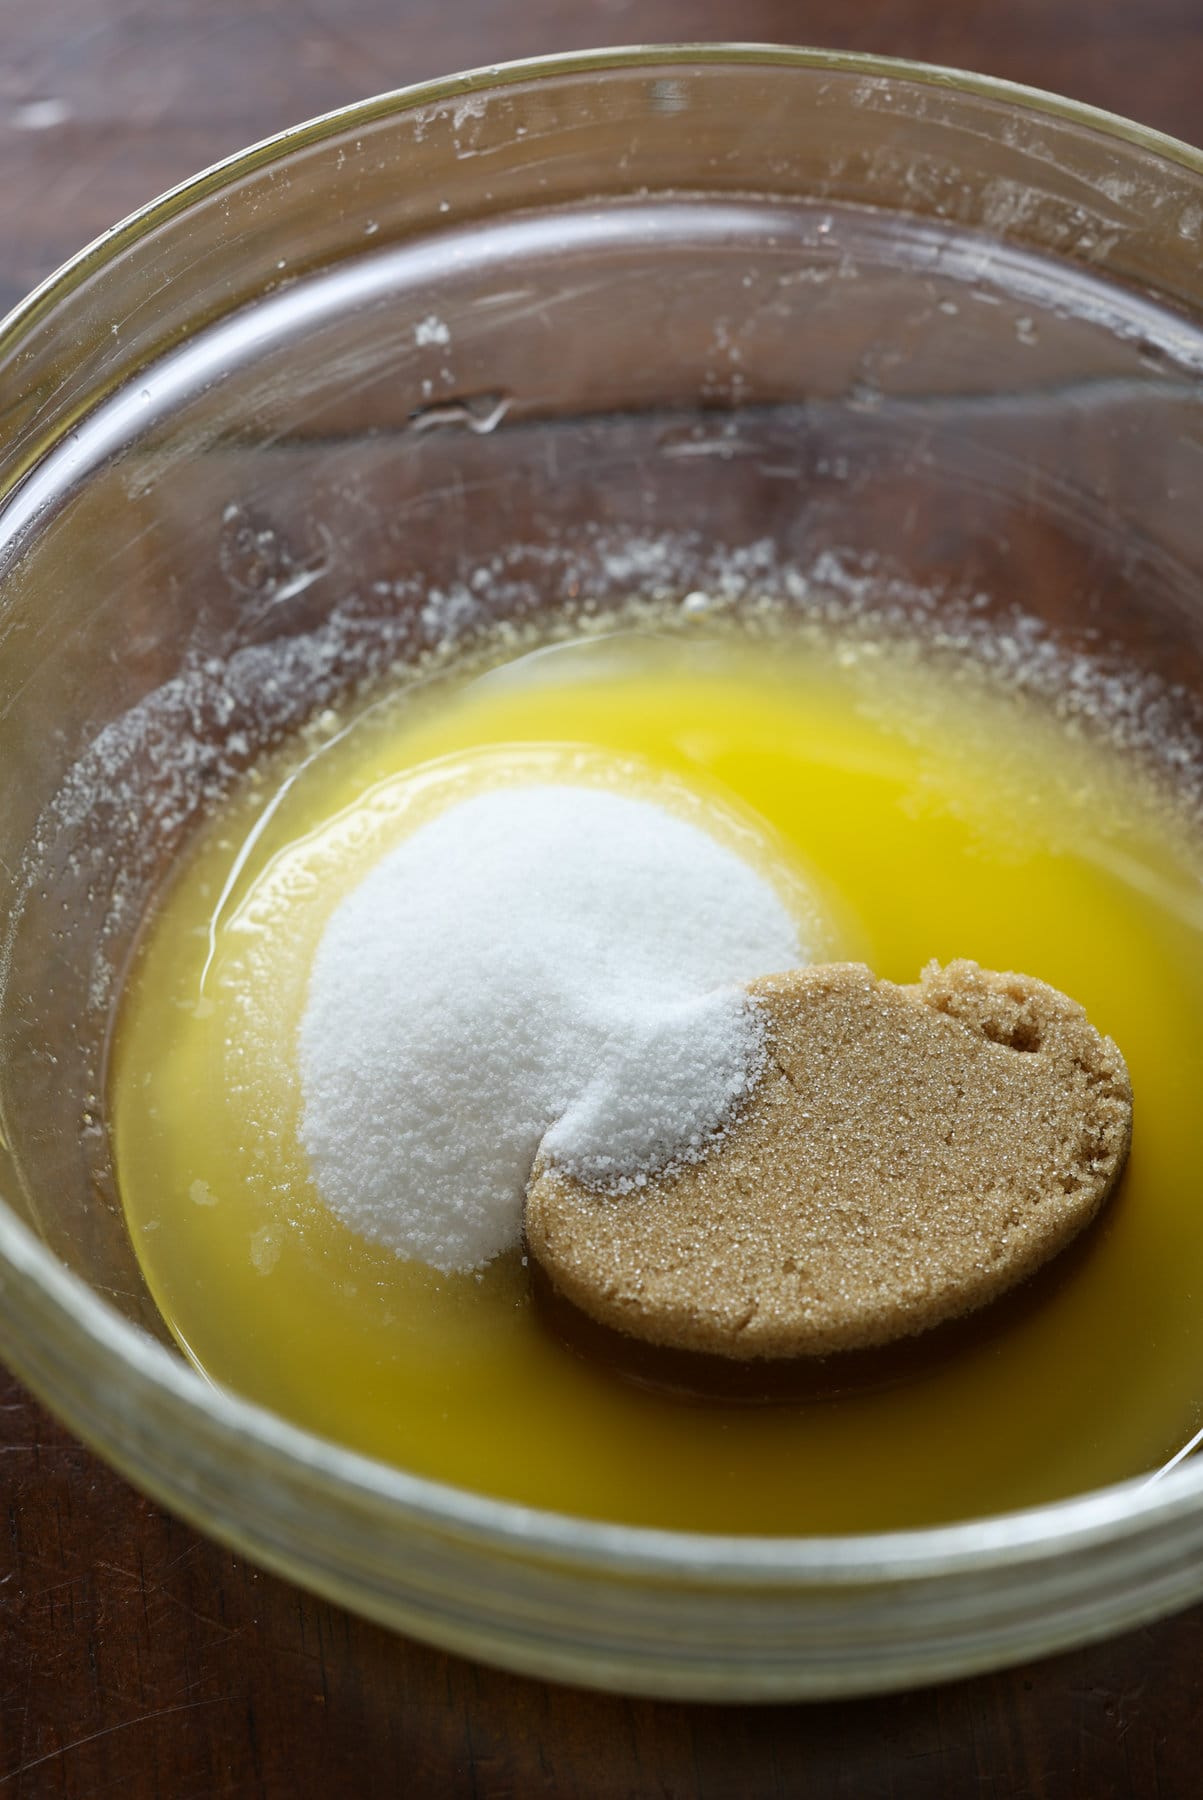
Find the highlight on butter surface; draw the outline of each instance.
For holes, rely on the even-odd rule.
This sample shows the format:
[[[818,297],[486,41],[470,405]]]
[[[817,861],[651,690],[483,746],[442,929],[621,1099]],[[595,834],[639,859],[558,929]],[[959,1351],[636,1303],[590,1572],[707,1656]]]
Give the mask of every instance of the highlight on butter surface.
[[[984,668],[939,662],[914,641],[793,634],[634,633],[572,644],[370,706],[263,766],[256,784],[230,799],[159,906],[120,1018],[110,1082],[117,1174],[136,1247],[165,1319],[205,1371],[322,1434],[415,1471],[527,1503],[610,1519],[686,1528],[783,1533],[900,1527],[1029,1505],[1159,1465],[1197,1429],[1203,1326],[1178,1271],[1203,1249],[1188,1178],[1200,1151],[1187,1071],[1203,994],[1200,856],[1193,826],[1100,731],[1082,732]],[[544,1328],[518,1242],[523,1186],[538,1147],[631,1206],[650,1168],[702,1169],[734,1128],[763,1068],[764,1034],[747,984],[805,963],[862,962],[890,983],[965,955],[994,970],[1025,970],[1072,997],[1124,1052],[1139,1099],[1139,1130],[1125,1185],[1044,1295],[923,1372],[830,1400],[747,1407],[674,1399],[574,1354]]]

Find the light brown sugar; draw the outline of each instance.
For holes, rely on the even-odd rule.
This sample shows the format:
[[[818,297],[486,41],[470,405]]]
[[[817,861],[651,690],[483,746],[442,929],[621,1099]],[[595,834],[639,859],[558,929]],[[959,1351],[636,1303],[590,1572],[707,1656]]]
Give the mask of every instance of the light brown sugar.
[[[741,1359],[811,1356],[887,1344],[977,1309],[1024,1279],[1065,1246],[1095,1215],[1124,1168],[1131,1132],[1131,1088],[1123,1056],[1071,999],[1039,980],[958,961],[928,967],[913,987],[877,980],[863,964],[824,964],[758,980],[749,989],[766,1017],[766,1064],[749,1102],[703,1161],[663,1170],[628,1192],[589,1186],[545,1157],[536,1166],[525,1205],[527,1245],[560,1295],[596,1321],[653,1344]]]

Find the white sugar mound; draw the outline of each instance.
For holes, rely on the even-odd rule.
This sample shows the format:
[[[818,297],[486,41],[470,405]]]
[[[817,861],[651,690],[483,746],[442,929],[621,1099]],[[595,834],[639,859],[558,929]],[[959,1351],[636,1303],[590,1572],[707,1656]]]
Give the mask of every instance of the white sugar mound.
[[[334,912],[317,950],[301,1027],[302,1137],[320,1193],[338,1216],[363,1235],[443,1271],[476,1269],[519,1239],[525,1186],[538,1147],[580,1175],[627,1184],[655,1166],[699,1155],[756,1075],[763,1041],[759,1014],[738,984],[807,959],[795,922],[768,881],[709,833],[655,804],[587,787],[534,785],[478,794],[449,807],[387,854]]]

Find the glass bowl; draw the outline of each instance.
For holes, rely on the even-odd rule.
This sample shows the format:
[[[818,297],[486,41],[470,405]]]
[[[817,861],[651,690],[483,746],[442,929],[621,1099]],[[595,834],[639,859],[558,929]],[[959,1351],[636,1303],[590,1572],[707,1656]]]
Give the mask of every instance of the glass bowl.
[[[1203,1594],[1203,1461],[1025,1514],[897,1535],[765,1541],[620,1528],[535,1512],[438,1485],[342,1452],[204,1381],[170,1346],[132,1256],[109,1169],[101,1092],[110,1011],[148,898],[199,814],[263,748],[361,682],[408,670],[486,630],[648,591],[665,601],[718,591],[736,610],[772,588],[797,606],[887,604],[947,624],[982,617],[1139,671],[1185,719],[1203,690],[1203,158],[1180,144],[1066,101],[947,71],[804,50],[713,46],[613,51],[490,69],[378,98],[283,134],[177,188],[80,254],[0,328],[0,887],[6,924],[0,963],[0,1345],[35,1391],[135,1483],[249,1556],[362,1612],[443,1646],[541,1676],[666,1696],[749,1699],[852,1694],[962,1674],[1130,1627]]]

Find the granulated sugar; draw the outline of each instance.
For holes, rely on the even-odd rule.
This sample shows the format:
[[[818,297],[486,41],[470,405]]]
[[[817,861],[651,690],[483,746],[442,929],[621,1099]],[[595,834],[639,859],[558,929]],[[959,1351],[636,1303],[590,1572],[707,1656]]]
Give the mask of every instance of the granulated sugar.
[[[649,1170],[699,1156],[759,1071],[762,1019],[740,983],[808,960],[796,922],[769,881],[706,830],[654,803],[588,787],[534,785],[478,794],[451,806],[384,857],[334,913],[316,953],[300,1035],[303,1140],[323,1199],[349,1226],[399,1253],[446,1271],[475,1269],[519,1240],[524,1190],[537,1149],[583,1178],[629,1186]]]

